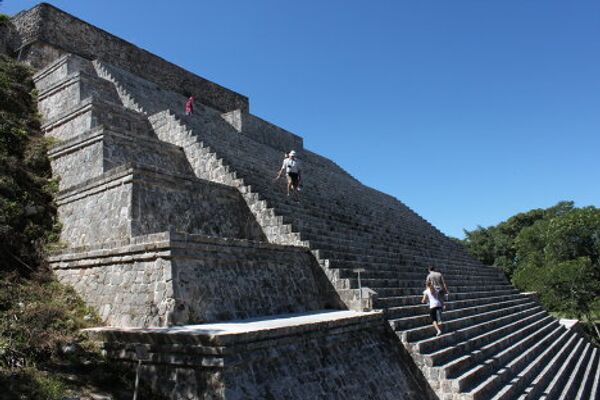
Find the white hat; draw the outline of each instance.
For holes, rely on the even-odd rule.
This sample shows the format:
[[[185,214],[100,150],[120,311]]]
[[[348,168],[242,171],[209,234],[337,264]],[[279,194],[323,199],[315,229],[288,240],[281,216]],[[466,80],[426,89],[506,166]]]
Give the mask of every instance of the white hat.
[[[296,154],[297,153],[293,150],[292,149],[289,153],[290,156],[295,156]]]

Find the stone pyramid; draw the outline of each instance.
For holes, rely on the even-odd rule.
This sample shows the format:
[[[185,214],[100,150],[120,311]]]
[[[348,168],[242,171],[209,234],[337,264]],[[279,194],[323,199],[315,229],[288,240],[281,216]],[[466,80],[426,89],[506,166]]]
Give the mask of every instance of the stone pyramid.
[[[398,199],[364,186],[335,163],[305,148],[301,137],[250,114],[248,98],[200,77],[47,4],[41,4],[12,18],[19,41],[9,50],[38,70],[35,79],[45,134],[57,140],[49,153],[54,174],[61,179],[57,202],[65,248],[49,257],[58,279],[73,286],[100,314],[107,326],[88,332],[103,344],[108,356],[132,364],[142,359],[143,381],[166,398],[187,399],[305,398],[340,399],[600,399],[600,351],[583,337],[577,325],[561,323],[544,311],[533,293],[519,293],[497,268],[482,265]],[[444,273],[451,290],[444,316],[446,333],[435,337],[426,306],[419,304],[427,268],[431,263]],[[292,200],[272,180],[285,151],[297,150],[307,177],[300,202]],[[182,114],[186,91],[194,93],[200,105],[192,116]]]

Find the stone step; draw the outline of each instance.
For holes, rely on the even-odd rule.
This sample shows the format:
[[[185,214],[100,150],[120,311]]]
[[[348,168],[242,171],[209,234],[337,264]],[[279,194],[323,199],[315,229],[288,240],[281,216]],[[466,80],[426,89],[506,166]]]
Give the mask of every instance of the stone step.
[[[589,400],[600,400],[600,350],[596,350],[596,357],[595,368],[592,369],[591,373],[592,377],[591,378],[592,382],[591,386]],[[587,397],[583,397],[576,400],[583,400]]]
[[[544,310],[538,306],[532,306],[524,305],[515,307],[513,309],[503,313],[496,312],[494,315],[488,315],[475,321],[471,324],[467,324],[463,328],[456,330],[452,330],[445,328],[445,333],[439,336],[433,336],[433,328],[432,328],[430,337],[407,344],[411,351],[423,354],[431,353],[456,344],[474,337],[486,334],[500,327],[517,321],[522,318],[526,318]]]
[[[384,297],[389,297],[398,294],[407,294],[406,290],[411,289],[415,289],[417,294],[422,293],[425,288],[425,279],[419,280],[387,279],[365,278],[361,278],[361,283],[362,287],[368,287],[374,290]],[[446,281],[450,293],[461,288],[467,288],[471,291],[475,289],[484,290],[488,288],[507,287],[512,287],[509,283],[501,280],[489,281],[482,279],[476,280],[452,281]],[[343,288],[358,288],[358,279],[352,278],[340,278],[346,280],[348,287]]]
[[[371,250],[374,243],[379,244],[384,250],[397,252],[403,251],[407,243],[403,243],[403,239],[398,237],[387,235],[374,235],[367,232],[363,232],[361,228],[349,229],[342,229],[338,226],[322,226],[322,223],[313,223],[307,220],[307,215],[296,215],[296,223],[285,216],[290,216],[277,207],[273,207],[277,212],[284,216],[284,222],[292,224],[297,231],[304,233],[303,239],[314,241],[316,247],[324,246],[333,244],[335,248],[344,245],[356,246],[357,242],[363,244],[363,248]],[[298,226],[297,220],[301,220],[305,222],[302,226]],[[417,246],[428,246],[425,244],[417,244]],[[442,254],[443,249],[435,253]],[[347,240],[339,240],[342,236]]]
[[[582,353],[583,350],[586,345],[584,338],[578,336],[578,341],[574,348],[568,355],[548,385],[539,396],[539,400],[553,399],[557,398],[564,387],[565,384],[568,379],[570,373],[573,369]]]
[[[544,325],[533,332],[523,336],[518,335],[514,336],[516,340],[511,343],[509,338],[503,339],[508,341],[509,346],[497,346],[497,342],[492,342],[482,348],[481,352],[483,353],[481,359],[477,360],[478,364],[473,366],[452,380],[452,388],[456,391],[468,391],[479,386],[483,382],[504,368],[521,354],[534,348],[538,353],[533,352],[532,355],[541,353],[543,344],[549,344],[556,338],[560,336],[561,330],[557,323]],[[493,385],[489,383],[482,388],[478,388],[476,392],[480,398],[485,398],[494,392],[498,387],[500,380],[509,378],[511,371],[506,368],[506,373],[493,380]]]
[[[592,344],[588,342],[585,347],[575,366],[574,370],[569,373],[569,377],[559,397],[559,400],[573,399],[576,395],[581,385],[583,389],[582,381],[583,377],[590,362],[590,358],[594,349]]]
[[[260,181],[255,177],[259,174],[263,175],[264,171],[255,170],[251,172],[247,171],[241,173],[262,193],[268,198],[272,207],[280,209],[282,213],[290,216],[303,214],[312,216],[314,222],[323,222],[330,221],[340,225],[340,229],[344,226],[355,227],[359,226],[363,228],[365,232],[369,232],[380,233],[371,226],[380,226],[380,232],[387,230],[392,232],[388,218],[379,217],[363,213],[364,208],[355,207],[353,208],[345,208],[343,206],[331,206],[326,202],[322,202],[321,192],[316,196],[311,199],[311,193],[318,193],[314,191],[307,190],[305,196],[303,193],[301,201],[297,202],[286,197],[281,190],[273,190],[270,181]],[[429,231],[421,236],[424,239],[431,237],[431,232]],[[414,223],[407,222],[405,227],[409,226],[417,227]],[[302,220],[299,226],[302,226],[307,220]],[[267,170],[272,172],[272,166]],[[311,203],[318,204],[318,206],[311,205]],[[350,215],[348,211],[354,212]],[[344,209],[344,213],[339,211]]]
[[[369,237],[382,239],[387,243],[392,244],[391,248],[400,243],[408,243],[399,232],[395,231],[385,234],[385,229],[375,229],[370,226],[376,226],[380,227],[383,221],[377,221],[370,217],[366,219],[351,215],[346,214],[343,218],[333,219],[329,212],[323,212],[323,210],[307,210],[297,203],[288,203],[284,201],[279,201],[275,198],[276,194],[271,195],[258,186],[258,190],[269,200],[269,206],[274,208],[283,215],[290,219],[285,222],[290,222],[300,231],[306,232],[307,238],[317,239],[322,235],[334,231],[339,240],[349,239],[354,240],[367,238]],[[423,237],[421,243],[428,243],[432,249],[440,246],[440,237]],[[410,239],[415,240],[414,233]]]
[[[410,295],[422,295],[424,290],[424,284],[420,287],[401,288],[395,287],[379,288],[375,289],[379,296],[383,298],[396,297]],[[464,284],[460,286],[453,286],[449,288],[451,294],[455,291],[459,293],[483,291],[492,291],[513,288],[508,283],[496,284],[492,283],[488,285],[480,285],[474,284],[470,285]]]
[[[334,258],[326,258],[328,261],[324,266],[331,269],[338,269],[341,277],[352,279],[357,277],[357,273],[353,270],[358,268],[367,270],[361,273],[361,278],[389,279],[414,280],[419,280],[424,282],[427,275],[426,268],[417,266],[403,262],[378,262],[374,261],[364,262],[348,260],[342,260]],[[479,269],[465,266],[451,267],[440,270],[447,282],[454,282],[466,280],[494,281],[503,282],[507,282],[506,278],[503,273],[497,272],[480,271]]]
[[[491,303],[511,300],[521,298],[526,298],[531,297],[525,294],[518,293],[516,294],[512,294],[501,296],[484,297],[464,300],[445,301],[446,311]],[[417,305],[404,306],[398,307],[394,307],[386,309],[386,315],[389,320],[400,318],[409,317],[424,314],[428,314],[428,305],[424,304],[419,304]]]
[[[417,289],[422,292],[425,287],[425,279],[412,280],[393,278],[363,278],[361,273],[361,286],[368,287],[377,291],[382,295],[390,293],[386,290],[391,290],[391,294],[395,293],[397,289]],[[479,287],[483,289],[490,287],[507,286],[511,286],[507,281],[498,280],[489,281],[480,277],[472,277],[472,279],[458,280],[446,280],[447,285],[450,292],[460,287],[464,288],[469,287]],[[353,288],[358,288],[358,279],[352,278],[346,278]]]
[[[545,349],[551,346],[562,338],[561,333],[565,329],[562,327],[557,327],[539,342],[521,352],[506,365],[500,364],[498,369],[494,371],[475,387],[469,390],[463,397],[472,400],[481,400],[493,397],[503,390],[503,386],[508,383],[517,376],[519,371],[524,370],[536,364],[532,363],[544,354]],[[494,363],[494,359],[488,362]]]
[[[427,248],[430,254],[426,261],[431,262],[431,254],[439,258],[442,264],[448,259],[442,259],[447,249],[443,247],[436,250],[434,246],[427,242],[419,244],[413,244],[399,237],[386,235],[386,236],[379,235],[375,236],[364,232],[358,228],[341,230],[337,227],[327,226],[319,226],[312,223],[306,223],[299,227],[297,223],[284,218],[285,222],[292,223],[296,230],[303,233],[303,239],[311,240],[315,243],[315,247],[328,246],[338,247],[343,246],[356,246],[361,243],[363,249],[374,250],[380,248],[385,251],[395,252],[396,253],[400,252],[408,256],[418,257],[423,256],[410,248],[414,246]],[[466,258],[456,258],[453,260],[474,262],[474,260]],[[275,207],[278,213],[283,213],[278,207]],[[305,216],[298,216],[299,219]],[[409,249],[413,253],[408,253]]]
[[[422,299],[422,291],[417,294],[388,297],[378,297],[375,304],[376,308],[389,308],[420,304],[420,300]],[[505,288],[497,290],[473,291],[460,293],[458,292],[451,292],[447,301],[460,300],[466,300],[487,297],[499,296],[519,293],[517,289],[511,288]]]
[[[513,315],[519,312],[528,310],[533,313],[541,308],[534,302],[527,302],[500,309],[498,309],[477,314],[444,321],[444,330],[445,334],[439,336],[440,342],[444,341],[455,343],[464,337],[464,332],[460,332],[466,328],[473,328],[479,330],[479,332],[471,332],[479,334],[484,330],[484,323],[496,320],[501,317]],[[420,341],[427,338],[431,338],[435,333],[433,326],[427,325],[400,331],[399,332],[403,342],[411,343],[412,342],[417,342],[417,347],[420,353],[433,350],[432,348],[426,349]]]
[[[510,399],[517,398],[521,400],[527,399],[532,400],[538,399],[549,382],[555,375],[561,364],[571,351],[579,338],[567,329],[561,335],[558,341],[548,348],[525,368],[518,373],[515,377],[498,392],[495,399]]]
[[[408,278],[415,277],[419,280],[422,276],[423,282],[427,274],[427,268],[420,264],[410,263],[404,262],[391,264],[387,263],[373,262],[365,263],[354,261],[345,260],[330,259],[323,267],[342,270],[343,269],[350,271],[357,268],[368,268],[368,271],[379,272],[377,271],[396,272],[399,278]],[[458,277],[466,275],[476,275],[484,277],[487,279],[492,279],[499,277],[503,280],[505,280],[504,274],[498,270],[492,271],[487,271],[482,269],[466,267],[452,267],[439,268],[441,273],[451,275]]]
[[[537,330],[550,326],[554,327],[559,323],[542,311],[517,321],[501,326],[498,328],[456,344],[455,346],[447,347],[430,354],[426,354],[427,364],[431,366],[439,366],[443,372],[442,376],[448,379],[456,378],[487,358]]]
[[[319,249],[314,251],[318,258],[350,261],[355,261],[363,263],[386,263],[392,265],[402,264],[403,262],[402,256],[398,254],[394,257],[376,255],[372,255],[364,252],[360,253],[356,252],[353,253],[344,251],[343,249],[334,250]]]
[[[398,279],[402,281],[418,281],[424,283],[427,275],[427,271],[415,272],[404,272],[406,266],[402,265],[397,268],[389,269],[369,269],[361,273],[361,279]],[[464,281],[478,280],[482,279],[482,276],[473,274],[466,274],[461,271],[459,272],[445,272],[443,275],[447,283],[452,283]],[[337,268],[339,271],[339,278],[356,279],[358,274],[353,270],[355,269],[344,268]],[[494,275],[483,277],[486,281],[506,282],[506,278]]]
[[[397,250],[408,243],[401,233],[383,235],[382,232],[365,230],[363,226],[358,224],[348,227],[337,225],[333,221],[325,224],[322,220],[314,221],[314,216],[297,212],[293,214],[289,211],[275,205],[274,208],[285,215],[285,220],[293,224],[299,231],[303,232],[307,240],[313,240],[319,243],[327,238],[333,243],[337,245],[349,245],[365,239],[370,239],[367,243],[369,248],[390,251]],[[442,252],[447,248],[441,247],[438,249]],[[440,246],[438,242],[436,246]]]
[[[524,303],[531,302],[530,298],[518,298],[510,300],[462,308],[449,310],[444,310],[443,315],[444,320],[449,321],[466,317],[466,316],[478,314]],[[389,322],[394,330],[408,330],[423,326],[429,327],[431,323],[428,311],[426,314],[396,319],[390,319]]]

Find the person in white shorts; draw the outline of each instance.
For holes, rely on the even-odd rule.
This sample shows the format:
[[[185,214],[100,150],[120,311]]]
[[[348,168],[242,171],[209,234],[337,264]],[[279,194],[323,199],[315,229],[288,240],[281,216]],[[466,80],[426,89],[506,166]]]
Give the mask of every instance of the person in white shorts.
[[[443,305],[439,297],[440,293],[436,290],[431,282],[427,282],[426,286],[427,285],[422,298],[421,303],[429,302],[430,314],[431,320],[433,325],[436,330],[436,336],[442,335],[442,309]]]

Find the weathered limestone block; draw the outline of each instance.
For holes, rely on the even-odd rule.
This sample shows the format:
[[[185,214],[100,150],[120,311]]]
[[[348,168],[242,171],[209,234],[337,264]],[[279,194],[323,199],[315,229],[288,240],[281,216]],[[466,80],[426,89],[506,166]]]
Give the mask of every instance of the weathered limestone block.
[[[161,234],[139,236],[129,241],[106,242],[103,246],[90,246],[58,252],[50,257],[50,263],[60,281],[72,285],[82,297],[98,311],[107,324],[114,326],[163,326],[167,324],[194,324],[202,322],[237,319],[285,313],[293,313],[330,308],[340,304],[334,293],[321,290],[322,272],[314,263],[309,253],[302,249],[278,246],[264,243],[166,232]]]
[[[250,318],[264,315],[297,312],[334,307],[334,301],[324,301],[315,275],[322,274],[310,253],[289,247],[277,248],[262,246],[242,246],[219,243],[209,244],[198,244],[193,248],[189,242],[187,248],[173,251],[175,295],[185,305],[186,319],[191,323],[200,323],[210,321]]]
[[[164,329],[140,330],[101,329],[88,332],[93,338],[103,343],[109,357],[120,360],[137,361],[136,349],[149,355],[142,365],[141,382],[166,398],[181,399],[401,399],[421,400],[434,397],[420,376],[411,373],[399,344],[386,329],[381,313],[358,314],[337,320],[337,313],[323,313],[318,321],[256,330],[251,328],[244,332],[244,322],[240,323],[235,333],[229,333],[224,325],[198,325],[175,330]]]
[[[146,169],[124,165],[58,194],[57,200],[59,217],[63,225],[60,239],[71,246],[91,245],[111,240],[121,240],[134,236],[170,230],[216,236],[260,240],[264,237],[261,230],[239,193],[233,188],[193,178],[189,179],[183,177],[154,172]]]
[[[49,122],[65,111],[77,106],[85,99],[91,97],[95,97],[100,98],[118,103],[119,99],[115,87],[108,82],[95,76],[86,74],[84,71],[78,71],[67,76],[43,91],[40,91],[38,98],[38,108],[43,117],[43,123]]]
[[[45,2],[33,8],[20,13],[12,18],[17,30],[27,45],[23,50],[22,57],[36,68],[42,68],[51,63],[66,53],[73,53],[89,59],[98,58],[128,70],[160,85],[181,93],[191,91],[206,104],[224,112],[237,109],[248,110],[248,98],[189,72],[109,33],[61,11]]]
[[[0,54],[4,54],[10,56],[14,56],[20,46],[21,42],[20,38],[11,21],[2,21],[0,24]]]
[[[86,59],[73,54],[66,54],[58,58],[58,59],[46,68],[35,74],[33,78],[37,91],[43,93],[69,76],[73,76],[82,71],[89,76],[95,75],[93,67],[90,61]]]
[[[60,189],[62,190],[96,177],[119,166],[132,162],[147,169],[163,171],[173,175],[193,177],[193,173],[181,148],[170,144],[161,142],[156,139],[146,135],[135,135],[130,132],[110,130],[103,127],[98,127],[90,130],[69,140],[59,143],[50,150],[49,155],[54,176],[60,178]],[[87,167],[82,169],[82,164]]]
[[[85,99],[71,108],[64,110],[58,115],[44,123],[41,127],[46,136],[52,137],[61,141],[65,141],[73,138],[95,127],[102,125],[108,129],[130,133],[134,135],[153,137],[152,129],[146,118],[119,105],[97,98],[92,97]]]
[[[116,260],[108,265],[86,265],[80,268],[67,269],[55,268],[55,275],[62,283],[70,285],[85,298],[87,304],[96,309],[100,316],[109,326],[162,326],[166,324],[166,316],[174,304],[172,286],[167,284],[171,266],[167,260],[160,258],[149,260],[131,258],[123,261]]]
[[[221,115],[224,120],[225,120],[241,134],[249,137],[258,142],[269,146],[284,152],[288,152],[292,150],[298,151],[303,149],[303,138],[285,130],[262,119],[249,113],[239,110],[235,110]]]
[[[77,186],[59,194],[57,198],[58,216],[63,225],[61,233],[61,241],[71,246],[80,246],[94,244],[113,239],[125,239],[131,236],[131,217],[130,212],[132,201],[132,190],[133,174],[129,171],[119,170]]]

